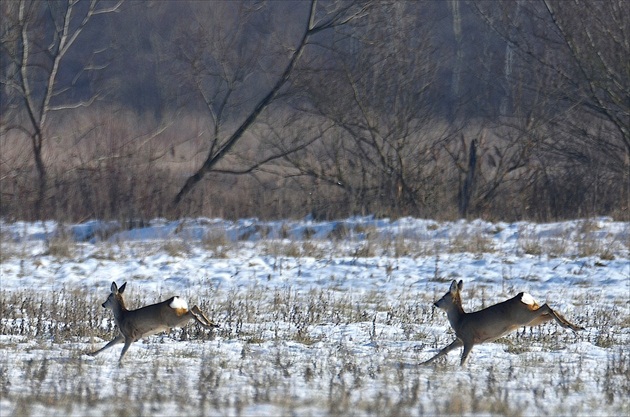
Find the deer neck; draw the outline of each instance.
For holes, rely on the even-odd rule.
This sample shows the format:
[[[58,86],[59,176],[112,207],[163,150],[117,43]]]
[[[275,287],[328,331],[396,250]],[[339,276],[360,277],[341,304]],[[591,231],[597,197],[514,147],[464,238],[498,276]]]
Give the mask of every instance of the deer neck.
[[[116,303],[113,303],[113,307],[112,309],[114,317],[117,322],[120,322],[124,316],[126,312],[128,312],[127,308],[126,308],[123,300],[121,299],[116,299]]]
[[[455,300],[457,301],[453,302],[447,311],[447,317],[453,329],[457,329],[459,324],[462,319],[466,314],[464,311],[460,300]]]

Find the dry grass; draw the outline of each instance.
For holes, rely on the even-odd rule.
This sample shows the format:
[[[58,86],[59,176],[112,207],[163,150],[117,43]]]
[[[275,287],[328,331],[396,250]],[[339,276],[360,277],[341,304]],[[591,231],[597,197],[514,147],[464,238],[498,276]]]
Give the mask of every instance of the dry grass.
[[[190,248],[188,244],[184,241],[180,239],[169,239],[162,244],[161,250],[168,254],[169,256],[174,257],[182,257],[190,252]]]
[[[461,157],[460,134],[447,136],[450,127],[438,122],[408,140],[411,147],[421,144],[433,155],[424,163],[417,163],[418,152],[410,152],[401,163],[402,174],[412,186],[411,194],[397,200],[392,194],[391,174],[362,176],[361,161],[349,163],[344,156],[319,162],[331,170],[322,174],[334,177],[336,172],[343,172],[349,183],[348,192],[325,181],[313,181],[310,176],[300,177],[284,165],[270,167],[277,175],[259,171],[253,176],[239,176],[210,173],[175,210],[168,207],[188,176],[200,167],[209,148],[204,132],[210,130],[204,114],[165,115],[163,125],[149,118],[140,118],[133,112],[116,112],[94,108],[63,115],[50,123],[54,128],[55,145],[45,147],[44,156],[48,178],[45,203],[40,217],[72,222],[90,218],[132,221],[160,217],[218,217],[234,219],[256,217],[269,219],[296,218],[313,215],[319,218],[343,218],[361,213],[376,213],[384,217],[413,216],[446,220],[458,219],[458,186],[461,174],[453,163],[452,155],[438,150],[446,146]],[[0,212],[8,219],[37,219],[36,203],[37,176],[28,142],[14,130],[0,137],[0,148],[4,157],[0,169]],[[543,194],[532,195],[530,176],[507,175],[492,199],[473,204],[469,216],[505,220],[522,219],[547,220],[552,202]],[[584,215],[618,215],[621,220],[628,220],[627,189],[620,186],[627,178],[611,172],[611,177],[592,178],[601,183],[594,187],[577,180],[566,193],[586,194],[585,201],[594,200],[593,206],[576,207],[569,198],[554,217],[563,218]],[[222,167],[239,168],[239,161],[250,161],[269,151],[258,135],[247,133],[233,154],[221,162]],[[476,187],[481,192],[498,173],[487,164],[483,152],[492,154],[504,132],[493,132],[489,131],[487,149],[480,148],[480,164]],[[324,142],[315,144],[303,152],[304,163],[325,158],[331,138],[324,138]],[[334,239],[342,239],[354,232],[340,224],[333,234]],[[461,133],[469,139],[479,134],[479,126],[470,125]],[[475,251],[490,250],[481,237]],[[307,127],[319,122],[305,119],[302,124]],[[447,141],[437,146],[430,145],[430,140]],[[584,224],[585,234],[593,226]],[[561,186],[563,178],[554,178]]]
[[[16,392],[8,378],[0,378],[1,390],[14,415],[38,415],[43,407],[66,413],[80,413],[88,408],[110,415],[143,414],[147,409],[166,414],[173,408],[196,414],[237,413],[263,406],[285,413],[317,409],[327,415],[350,414],[380,415],[437,414],[484,414],[517,416],[521,414],[516,383],[523,381],[535,388],[531,397],[541,402],[539,411],[554,414],[570,411],[561,402],[551,403],[535,393],[545,391],[545,397],[564,398],[584,390],[583,380],[602,377],[602,392],[585,394],[582,411],[596,406],[586,401],[607,400],[606,410],[622,412],[630,360],[621,341],[609,336],[620,327],[619,317],[593,308],[590,315],[600,317],[602,334],[595,336],[594,343],[610,351],[604,376],[589,376],[583,356],[572,354],[571,358],[553,365],[541,352],[561,351],[572,335],[547,327],[532,331],[520,332],[499,341],[512,362],[509,369],[486,367],[477,356],[467,369],[460,370],[452,358],[427,368],[416,365],[426,354],[413,346],[441,347],[451,339],[452,335],[442,334],[432,344],[421,323],[432,323],[428,309],[410,309],[405,301],[384,315],[363,315],[362,311],[374,311],[375,294],[349,299],[321,291],[304,294],[292,290],[278,291],[270,296],[253,286],[236,292],[213,294],[214,299],[225,300],[215,307],[220,313],[223,327],[214,334],[194,326],[171,332],[163,346],[164,337],[154,337],[133,346],[128,360],[134,363],[113,373],[107,370],[114,366],[115,354],[97,357],[94,362],[86,361],[81,354],[100,345],[114,333],[113,323],[107,312],[93,307],[99,301],[82,292],[60,292],[47,297],[30,290],[2,294],[0,333],[6,336],[1,348],[6,355],[15,350],[51,350],[49,359],[39,358],[18,362],[10,375],[22,375],[24,391]],[[333,337],[336,327],[343,328],[353,323],[357,336],[369,343],[369,348]],[[309,399],[294,396],[295,383]],[[111,387],[118,398],[115,404],[108,400]],[[543,368],[546,378],[529,379]],[[429,304],[430,297],[415,298],[422,305]],[[392,348],[405,340],[411,342],[402,349]],[[403,322],[408,329],[398,335]],[[298,357],[289,353],[296,349],[301,352]],[[147,383],[147,378],[161,383]]]
[[[450,253],[458,253],[467,252],[476,254],[491,253],[495,251],[491,237],[484,233],[477,232],[471,233],[463,230],[462,232],[451,238],[447,247]]]

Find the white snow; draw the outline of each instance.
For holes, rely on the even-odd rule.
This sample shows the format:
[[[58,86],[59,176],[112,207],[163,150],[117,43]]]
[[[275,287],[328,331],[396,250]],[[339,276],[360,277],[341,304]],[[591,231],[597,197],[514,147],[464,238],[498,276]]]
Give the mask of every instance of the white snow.
[[[77,415],[342,415],[430,414],[611,415],[628,414],[630,321],[630,224],[601,218],[544,224],[473,221],[442,222],[409,218],[395,220],[359,217],[332,222],[204,219],[154,220],[142,229],[124,230],[115,222],[92,221],[78,225],[0,221],[0,297],[4,314],[0,319],[0,415],[72,414]],[[586,330],[575,334],[552,323],[520,331],[496,342],[473,347],[466,368],[459,368],[460,348],[432,367],[418,366],[454,339],[446,315],[431,304],[447,291],[451,280],[463,280],[462,300],[465,311],[474,311],[525,292],[522,301],[529,304],[536,298]],[[128,281],[125,297],[129,309],[182,295],[171,303],[197,305],[222,328],[210,332],[195,325],[133,343],[126,355],[123,368],[117,365],[122,344],[94,357],[85,355],[111,338],[114,318],[100,306],[109,293],[111,281]],[[77,330],[50,315],[46,320],[36,320],[39,313],[23,308],[51,298],[59,308],[74,308],[68,304],[73,293],[85,294],[90,320],[73,325],[98,325],[93,337],[73,336]],[[70,240],[70,256],[55,254],[53,245]]]

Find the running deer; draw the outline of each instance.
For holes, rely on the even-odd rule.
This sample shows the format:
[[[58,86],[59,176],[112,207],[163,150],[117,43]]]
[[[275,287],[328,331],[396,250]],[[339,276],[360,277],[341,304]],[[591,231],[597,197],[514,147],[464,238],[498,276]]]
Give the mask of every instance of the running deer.
[[[143,337],[170,330],[172,328],[185,326],[192,319],[205,328],[215,328],[220,326],[208,319],[196,305],[189,309],[186,301],[176,296],[162,302],[150,305],[134,310],[127,309],[122,295],[126,287],[126,282],[119,289],[114,281],[112,282],[110,295],[101,307],[112,309],[115,321],[120,333],[102,348],[89,354],[93,356],[119,343],[125,343],[118,362],[121,362],[130,345]]]
[[[530,294],[522,292],[512,298],[505,301],[473,313],[467,313],[463,311],[460,293],[463,283],[460,279],[459,283],[452,281],[449,291],[439,300],[434,303],[435,306],[446,311],[448,319],[456,334],[456,340],[444,348],[436,355],[422,364],[429,364],[438,358],[447,354],[454,349],[463,346],[463,350],[460,365],[464,365],[471,350],[474,345],[495,340],[522,326],[535,326],[554,319],[561,326],[576,331],[585,329],[569,322],[561,315],[546,304],[539,306]]]

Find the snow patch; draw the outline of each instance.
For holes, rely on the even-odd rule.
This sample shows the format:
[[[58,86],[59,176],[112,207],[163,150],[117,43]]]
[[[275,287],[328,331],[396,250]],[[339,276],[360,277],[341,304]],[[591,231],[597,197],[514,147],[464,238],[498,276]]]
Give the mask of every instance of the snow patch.
[[[166,398],[145,404],[160,415],[239,414],[270,416],[287,414],[326,415],[339,398],[328,387],[342,395],[350,413],[367,414],[370,408],[385,414],[393,410],[379,405],[410,398],[412,383],[429,384],[416,401],[393,409],[400,414],[444,414],[453,382],[470,376],[501,386],[510,397],[510,409],[526,415],[560,414],[627,415],[624,347],[630,344],[627,302],[630,283],[628,279],[630,223],[603,219],[593,233],[579,220],[548,224],[520,223],[452,222],[405,218],[394,221],[372,217],[360,217],[330,222],[307,220],[260,221],[256,219],[233,221],[218,219],[153,220],[134,231],[97,221],[68,227],[77,242],[75,256],[59,258],[49,253],[46,240],[55,236],[56,222],[8,223],[1,219],[0,302],[19,296],[48,297],[61,287],[78,288],[88,293],[109,291],[112,276],[131,278],[133,305],[145,305],[163,299],[162,294],[194,294],[194,301],[211,300],[212,317],[227,325],[213,336],[186,340],[166,336],[133,345],[124,368],[113,369],[121,348],[110,349],[96,359],[82,354],[79,363],[77,353],[95,350],[92,337],[53,339],[55,320],[46,321],[42,336],[22,336],[39,324],[34,315],[19,314],[0,319],[0,355],[6,376],[0,407],[0,415],[13,415],[30,396],[58,392],[62,402],[28,405],[31,414],[110,415],[116,411],[107,400],[123,390],[141,399]],[[476,294],[487,294],[486,304],[503,301],[505,295],[525,288],[550,301],[570,320],[584,323],[603,316],[610,326],[590,325],[587,332],[572,333],[559,328],[551,343],[545,342],[548,331],[537,327],[527,338],[527,350],[505,350],[505,343],[488,343],[474,347],[466,369],[459,368],[459,350],[447,356],[439,373],[431,373],[417,364],[434,353],[431,348],[436,340],[441,347],[452,340],[446,314],[426,315],[421,312],[449,285],[436,278],[464,280],[465,308],[474,312],[483,306]],[[480,254],[452,250],[455,237],[482,236],[491,241],[493,250]],[[581,254],[579,244],[587,229],[615,258],[608,260]],[[230,330],[228,304],[253,302],[237,316],[245,318],[242,333]],[[201,380],[206,368],[222,369],[209,401],[196,394],[210,383]],[[230,240],[221,257],[201,241],[211,231]],[[522,248],[530,241],[554,248],[565,247],[561,254],[530,256]],[[297,258],[274,248],[303,239],[312,249]],[[163,249],[165,240],[181,239],[190,250],[174,257]],[[176,315],[186,314],[187,300],[177,297],[166,302]],[[190,394],[188,403],[167,400],[174,389]],[[274,303],[276,298],[289,302],[291,314],[285,317]],[[374,250],[369,257],[352,255],[368,243]],[[109,331],[112,317],[110,312],[97,326],[104,332]],[[402,242],[410,253],[394,254],[392,242]],[[161,384],[148,384],[142,376],[155,373]],[[536,302],[529,293],[517,297],[527,306]],[[307,317],[310,304],[318,306],[315,322]],[[336,387],[350,387],[360,375],[361,388],[347,391]],[[81,383],[85,393],[65,399],[66,393],[75,392]],[[466,405],[461,414],[480,414],[471,407]],[[33,374],[33,366],[46,371],[45,377]],[[84,405],[91,394],[96,399],[94,405]],[[268,358],[282,358],[282,368]],[[299,333],[296,323],[307,324]],[[269,394],[260,401],[257,392]],[[60,303],[71,300],[60,294]],[[404,314],[387,315],[390,309]]]

